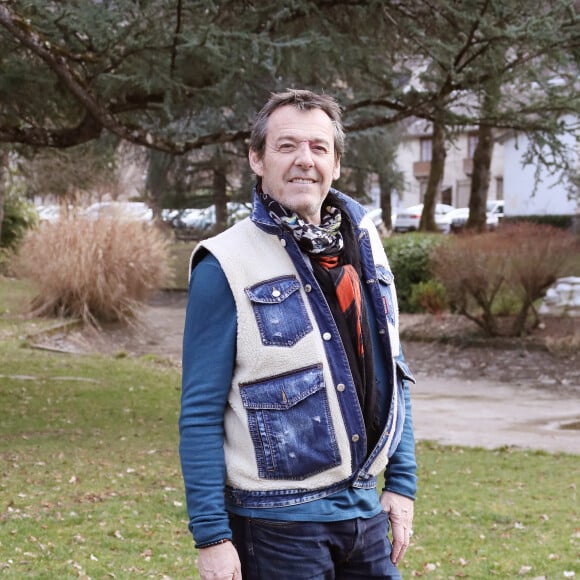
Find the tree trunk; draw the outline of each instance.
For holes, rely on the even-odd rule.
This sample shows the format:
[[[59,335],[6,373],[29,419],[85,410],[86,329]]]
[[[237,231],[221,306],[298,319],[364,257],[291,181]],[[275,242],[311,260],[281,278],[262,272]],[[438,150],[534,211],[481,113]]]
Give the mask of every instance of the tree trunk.
[[[469,217],[465,228],[480,231],[486,231],[486,205],[491,176],[490,172],[494,143],[492,126],[485,122],[485,118],[492,118],[497,112],[497,107],[500,97],[500,85],[496,77],[492,76],[490,80],[486,83],[482,106],[482,116],[484,120],[480,121],[478,129],[478,141],[474,152],[469,205]]]
[[[367,196],[367,190],[366,186],[367,178],[367,174],[364,170],[360,169],[356,169],[354,178],[355,184],[355,199],[360,200],[364,200]],[[365,201],[361,201],[361,203],[365,203]]]
[[[432,153],[431,167],[428,180],[427,187],[423,201],[424,205],[419,227],[419,231],[437,231],[435,220],[435,209],[443,178],[446,155],[445,142],[445,127],[443,121],[437,117],[433,124]]]
[[[216,219],[215,228],[216,232],[224,231],[228,225],[227,196],[227,165],[223,157],[223,153],[220,147],[217,146],[213,161],[213,196],[215,207],[215,213]]]
[[[385,227],[388,231],[392,231],[392,195],[393,185],[390,172],[379,172],[378,176],[380,192],[380,206],[382,210],[382,217]]]
[[[471,187],[469,203],[469,217],[465,228],[480,231],[486,231],[486,204],[490,180],[490,173],[491,161],[494,144],[492,132],[492,128],[488,125],[480,123],[478,131],[478,140],[474,154],[473,161],[473,168],[471,180]]]
[[[0,247],[2,246],[1,242],[2,238],[2,228],[4,217],[4,203],[5,199],[6,177],[6,173],[8,166],[8,152],[0,147]]]
[[[156,151],[151,151],[149,157],[149,161],[146,180],[146,190],[156,213],[160,211],[159,208],[162,207],[162,199],[171,188],[168,177],[170,172],[174,165],[175,157],[168,153]]]

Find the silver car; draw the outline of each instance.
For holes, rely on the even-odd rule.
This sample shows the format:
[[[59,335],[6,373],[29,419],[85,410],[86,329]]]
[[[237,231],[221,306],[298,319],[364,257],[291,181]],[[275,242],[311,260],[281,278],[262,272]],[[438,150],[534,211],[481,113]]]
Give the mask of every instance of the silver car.
[[[418,204],[398,211],[393,224],[393,230],[396,232],[406,232],[418,230],[423,208],[423,204]],[[455,208],[453,206],[439,203],[435,208],[435,222],[439,231],[446,232],[449,230],[449,222],[445,220],[445,216]]]

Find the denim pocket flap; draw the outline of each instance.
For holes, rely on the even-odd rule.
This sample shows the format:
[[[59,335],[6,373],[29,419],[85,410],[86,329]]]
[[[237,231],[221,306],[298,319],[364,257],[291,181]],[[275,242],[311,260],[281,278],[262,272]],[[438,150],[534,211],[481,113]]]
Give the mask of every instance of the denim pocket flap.
[[[397,372],[401,379],[407,380],[415,384],[416,380],[413,375],[405,361],[398,359],[396,359]]]
[[[262,382],[240,385],[240,393],[245,408],[256,410],[283,410],[291,408],[314,393],[324,388],[324,381],[321,365],[304,368],[290,374],[272,377]]]
[[[377,275],[380,282],[389,285],[393,283],[394,277],[392,272],[381,265],[377,265]]]
[[[300,284],[296,278],[289,276],[279,278],[261,283],[245,289],[245,291],[250,300],[255,303],[270,304],[281,303],[300,288]]]

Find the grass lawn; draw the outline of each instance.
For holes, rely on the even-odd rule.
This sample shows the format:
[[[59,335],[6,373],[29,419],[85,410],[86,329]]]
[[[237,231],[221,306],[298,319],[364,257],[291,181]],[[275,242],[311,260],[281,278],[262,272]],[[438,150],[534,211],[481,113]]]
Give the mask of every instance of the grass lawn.
[[[30,349],[19,338],[22,323],[11,318],[9,330],[0,335],[0,572],[2,578],[178,578],[196,578],[195,555],[187,524],[178,457],[179,370],[159,357],[110,358],[53,353]],[[418,446],[420,489],[417,500],[413,542],[401,568],[404,578],[564,578],[579,574],[580,529],[577,506],[578,456],[505,450],[492,451],[440,446],[424,442]],[[0,321],[7,319],[7,295],[13,297],[17,282],[0,279]]]

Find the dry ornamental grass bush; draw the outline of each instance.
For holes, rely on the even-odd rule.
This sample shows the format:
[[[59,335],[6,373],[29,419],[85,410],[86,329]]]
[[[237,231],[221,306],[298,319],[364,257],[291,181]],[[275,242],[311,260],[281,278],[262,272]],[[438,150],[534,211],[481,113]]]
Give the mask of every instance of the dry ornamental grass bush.
[[[534,314],[532,325],[539,321],[533,303],[543,297],[546,291],[558,278],[568,274],[571,265],[578,255],[578,241],[574,235],[550,226],[526,223],[503,226],[498,232],[459,236],[450,243],[438,248],[431,256],[431,265],[434,277],[445,286],[450,303],[463,315],[473,321],[492,337],[502,334],[518,337],[525,332],[530,321],[530,312]],[[507,298],[514,302],[514,311],[508,329],[502,324],[498,315],[500,302]]]
[[[109,218],[91,219],[75,216],[52,223],[46,223],[29,234],[20,249],[15,268],[18,276],[33,280],[39,291],[33,302],[33,314],[39,316],[58,316],[78,318],[97,326],[102,322],[118,321],[127,322],[135,318],[139,304],[144,302],[157,290],[167,284],[170,275],[168,245],[162,233],[154,227],[140,222]]]

